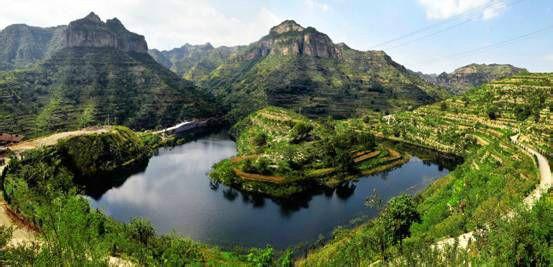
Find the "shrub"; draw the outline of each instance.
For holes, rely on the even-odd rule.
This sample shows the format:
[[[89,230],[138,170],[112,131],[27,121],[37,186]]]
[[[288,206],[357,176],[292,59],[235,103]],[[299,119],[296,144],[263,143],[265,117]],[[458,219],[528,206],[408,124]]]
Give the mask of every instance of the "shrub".
[[[142,244],[147,245],[151,239],[155,236],[155,230],[150,222],[146,220],[139,218],[133,218],[127,226],[128,235],[134,240]]]
[[[263,249],[257,248],[250,249],[250,250],[247,256],[247,261],[255,265],[256,266],[262,267],[267,266],[271,266],[273,255],[273,249],[271,246],[267,246],[267,247]]]
[[[488,116],[491,120],[496,120],[498,116],[497,111],[498,113],[497,108],[492,106],[493,107],[488,107],[488,108],[486,112]]]
[[[261,131],[253,136],[253,141],[254,145],[258,146],[259,147],[263,146],[267,144],[267,135]]]
[[[299,122],[295,124],[290,133],[291,143],[299,143],[305,140],[309,137],[309,135],[313,128],[313,126],[309,124],[303,122]]]

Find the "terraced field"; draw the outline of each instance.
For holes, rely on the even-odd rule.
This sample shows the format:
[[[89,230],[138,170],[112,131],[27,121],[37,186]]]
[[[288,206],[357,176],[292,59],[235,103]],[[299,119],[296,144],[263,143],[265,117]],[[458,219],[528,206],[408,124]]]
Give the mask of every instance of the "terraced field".
[[[379,136],[462,156],[465,162],[447,176],[435,182],[417,198],[417,210],[420,214],[420,221],[410,226],[410,237],[402,241],[420,250],[445,237],[455,237],[486,225],[496,225],[500,219],[523,206],[525,198],[533,192],[541,179],[536,160],[523,146],[533,148],[551,160],[553,148],[553,74],[524,74],[485,85],[459,97],[455,97],[433,105],[422,107],[412,112],[403,112],[381,118],[367,124],[368,119],[356,119],[345,122],[353,127],[358,126]],[[383,252],[369,243],[378,223],[374,222],[337,236],[323,248],[311,252],[300,264],[305,266],[326,265],[334,263],[369,264],[383,258],[385,253],[398,254],[397,250]],[[499,251],[492,247],[489,240],[493,234],[479,237],[468,247],[474,253],[478,251],[492,251],[491,259],[507,258],[500,255],[518,255],[515,248],[520,245],[515,240],[512,246]],[[515,144],[510,138],[518,134],[522,146]],[[432,253],[425,255],[417,254],[419,264]],[[356,258],[351,255],[363,249],[362,258]],[[471,256],[476,259],[477,252]]]
[[[264,193],[277,197],[281,197],[301,192],[307,188],[309,183],[333,187],[348,179],[354,178],[361,174],[372,173],[396,166],[404,162],[407,157],[386,146],[376,145],[374,136],[367,131],[356,130],[343,123],[330,120],[324,121],[315,121],[284,109],[273,107],[269,107],[253,113],[233,127],[232,131],[236,137],[239,156],[220,163],[216,165],[211,175],[215,181],[238,186],[246,190]]]

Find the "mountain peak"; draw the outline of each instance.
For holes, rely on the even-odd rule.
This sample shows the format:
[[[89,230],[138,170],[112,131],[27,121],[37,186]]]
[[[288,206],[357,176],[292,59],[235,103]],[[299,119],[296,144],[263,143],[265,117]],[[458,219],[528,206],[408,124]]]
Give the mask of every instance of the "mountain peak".
[[[286,20],[284,21],[278,25],[273,27],[270,32],[273,33],[281,34],[287,32],[300,32],[306,29],[293,20]]]
[[[84,18],[71,22],[68,26],[64,33],[63,45],[66,47],[86,47],[93,48],[106,47],[118,49],[127,52],[132,52],[147,53],[147,45],[143,36],[131,32],[126,29],[119,19],[114,18],[104,23],[94,12],[92,12]]]
[[[94,22],[100,23],[102,22],[99,16],[93,12],[91,12],[83,19],[88,20]]]

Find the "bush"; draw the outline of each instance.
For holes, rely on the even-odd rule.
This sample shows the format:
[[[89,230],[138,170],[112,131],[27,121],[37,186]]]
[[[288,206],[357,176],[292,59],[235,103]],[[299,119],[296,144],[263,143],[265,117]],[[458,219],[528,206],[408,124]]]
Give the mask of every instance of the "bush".
[[[247,256],[247,261],[255,265],[260,267],[271,266],[272,261],[273,257],[273,248],[269,246],[267,246],[267,247],[263,249],[257,248],[250,249],[250,250]]]
[[[259,146],[257,147],[265,146],[267,143],[267,135],[261,131],[253,136],[253,141],[254,145]]]
[[[397,243],[410,235],[410,228],[412,224],[421,220],[420,214],[418,212],[412,197],[408,195],[402,195],[394,197],[390,200],[381,217],[385,228],[391,236],[391,240],[395,243]]]
[[[291,131],[290,134],[291,141],[289,142],[296,144],[306,140],[309,136],[311,131],[312,131],[313,127],[312,125],[302,122],[297,122],[294,126]]]
[[[496,107],[489,107],[486,112],[488,116],[491,120],[496,120],[498,116],[497,112],[498,112]]]
[[[443,100],[440,104],[440,110],[442,111],[446,111],[448,108],[448,106],[446,102],[444,101]]]
[[[267,175],[271,174],[272,172],[269,165],[270,165],[270,161],[266,158],[265,157],[261,157],[256,160],[255,169],[256,169],[258,173],[262,174]]]
[[[11,239],[13,234],[13,228],[2,225],[0,225],[0,248],[2,248],[6,246]]]
[[[139,218],[133,218],[127,226],[128,235],[134,240],[146,246],[152,238],[155,237],[155,230],[150,222],[146,220]]]

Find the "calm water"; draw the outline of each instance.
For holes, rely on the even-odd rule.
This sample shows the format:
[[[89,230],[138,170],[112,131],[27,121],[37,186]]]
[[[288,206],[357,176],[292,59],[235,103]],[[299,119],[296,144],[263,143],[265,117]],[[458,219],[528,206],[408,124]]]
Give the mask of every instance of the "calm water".
[[[240,244],[246,246],[262,246],[269,244],[281,248],[315,240],[322,234],[329,234],[337,225],[346,225],[354,218],[361,216],[374,216],[377,212],[364,206],[364,200],[376,190],[380,198],[386,200],[400,193],[417,193],[434,180],[449,173],[447,168],[415,157],[400,167],[385,173],[361,178],[356,182],[352,182],[335,190],[323,192],[313,192],[300,198],[282,203],[266,198],[244,194],[237,190],[221,185],[210,184],[207,174],[213,164],[236,153],[234,142],[222,135],[214,135],[173,148],[160,150],[159,154],[150,159],[145,171],[132,175],[120,185],[96,196],[95,200],[91,198],[92,205],[118,220],[127,222],[134,217],[143,217],[149,219],[160,233],[174,232],[194,239],[220,245]]]

